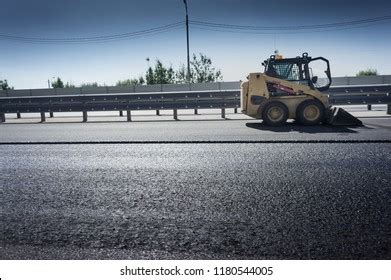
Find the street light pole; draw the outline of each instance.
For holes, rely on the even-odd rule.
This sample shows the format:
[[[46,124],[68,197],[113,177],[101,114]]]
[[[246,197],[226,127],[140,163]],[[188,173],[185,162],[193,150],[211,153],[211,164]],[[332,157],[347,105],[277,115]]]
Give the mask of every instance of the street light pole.
[[[189,26],[188,13],[187,0],[183,0],[185,5],[186,15],[186,25],[187,43],[187,80],[189,84],[190,82],[191,73],[190,70],[190,62],[189,45]]]
[[[55,80],[55,77],[50,78],[52,79],[48,79],[47,83],[48,81],[48,87],[50,90],[51,86],[51,82],[54,78]],[[1,280],[1,279],[0,278],[0,280]]]

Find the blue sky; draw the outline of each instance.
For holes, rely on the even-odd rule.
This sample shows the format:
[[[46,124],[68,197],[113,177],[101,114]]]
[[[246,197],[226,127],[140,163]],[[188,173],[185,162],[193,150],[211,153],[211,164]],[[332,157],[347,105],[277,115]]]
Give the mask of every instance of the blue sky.
[[[136,77],[144,73],[148,65],[145,57],[150,57],[152,63],[158,57],[166,64],[171,64],[176,68],[186,61],[185,25],[156,35],[105,43],[77,44],[49,44],[18,42],[0,39],[1,62],[0,67],[0,79],[8,79],[9,83],[16,88],[47,88],[47,80],[57,76],[76,85],[85,82],[95,82],[110,85],[121,79]],[[333,76],[353,75],[361,69],[376,68],[380,74],[391,74],[389,47],[391,43],[391,22],[388,23],[330,31],[303,33],[270,32],[266,34],[219,32],[212,30],[199,29],[192,25],[190,31],[190,47],[192,54],[201,52],[212,58],[214,65],[220,68],[226,81],[244,80],[248,72],[261,71],[260,63],[277,49],[285,56],[296,56],[305,51],[314,56],[324,56],[330,60]],[[0,34],[27,37],[52,38],[67,38],[109,35],[148,29],[184,20],[184,6],[182,0],[113,0],[109,1],[95,0],[1,0]],[[239,25],[270,26],[308,25],[341,22],[391,15],[391,3],[387,1],[339,1],[333,0],[316,2],[305,0],[290,1],[220,0],[188,0],[190,20]]]

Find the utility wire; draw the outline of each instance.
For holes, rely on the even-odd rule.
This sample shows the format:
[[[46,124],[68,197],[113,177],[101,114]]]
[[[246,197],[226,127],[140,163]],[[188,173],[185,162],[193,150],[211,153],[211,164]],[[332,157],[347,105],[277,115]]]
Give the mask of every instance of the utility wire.
[[[16,36],[10,35],[0,34],[0,39],[31,43],[88,43],[105,42],[136,38],[141,37],[147,35],[152,35],[157,34],[171,30],[179,27],[183,25],[184,21],[178,22],[162,26],[143,30],[118,34],[110,35],[106,35],[90,37],[85,37],[63,38],[53,38],[31,37]]]
[[[239,33],[260,34],[274,34],[277,30],[280,33],[309,33],[316,32],[333,31],[365,27],[378,24],[391,23],[391,15],[386,15],[388,16],[376,17],[352,21],[338,22],[322,24],[306,25],[284,26],[261,26],[237,25],[199,21],[189,21],[191,28],[221,32]],[[159,34],[165,32],[178,28],[184,25],[186,21],[181,21],[153,28],[137,31],[117,34],[88,37],[58,38],[29,37],[0,34],[0,40],[8,40],[26,43],[59,44],[73,44],[96,43],[100,43],[124,40],[132,39]]]
[[[199,21],[189,21],[193,26],[197,26],[215,28],[223,29],[240,30],[251,30],[274,31],[280,31],[287,30],[285,31],[298,30],[303,30],[322,29],[343,27],[347,27],[360,25],[367,24],[377,23],[378,24],[388,22],[391,20],[391,15],[387,15],[389,16],[385,16],[365,19],[352,21],[340,22],[322,24],[308,25],[283,26],[261,26],[239,25],[225,24],[219,23]]]
[[[161,34],[170,32],[176,29],[182,28],[182,26],[179,26],[175,27],[157,32],[137,35],[131,37],[127,37],[108,40],[88,41],[57,41],[59,42],[53,41],[38,41],[16,40],[11,40],[18,43],[36,44],[41,45],[39,44],[48,45],[75,45],[102,44],[107,44],[105,43],[124,41],[135,40],[141,38],[149,37]],[[2,40],[0,36],[0,41]]]
[[[347,30],[363,28],[372,26],[380,24],[391,23],[391,19],[390,21],[386,22],[379,23],[365,24],[359,26],[355,26],[343,27],[323,29],[307,30],[296,30],[298,31],[293,30],[289,31],[290,30],[263,30],[265,31],[259,30],[244,30],[226,29],[222,29],[210,27],[196,26],[192,26],[192,29],[196,29],[203,30],[218,32],[232,33],[243,34],[261,34],[265,35],[286,34],[304,34],[311,33],[330,32]]]

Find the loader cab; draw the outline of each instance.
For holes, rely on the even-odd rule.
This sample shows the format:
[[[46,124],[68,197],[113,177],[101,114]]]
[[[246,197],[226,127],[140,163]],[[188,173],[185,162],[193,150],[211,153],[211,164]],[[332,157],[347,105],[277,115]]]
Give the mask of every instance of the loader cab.
[[[265,68],[264,73],[269,76],[300,84],[308,85],[312,89],[316,89],[320,91],[324,91],[328,90],[331,84],[331,78],[329,62],[328,60],[322,57],[312,58],[308,56],[308,53],[302,53],[304,54],[300,57],[284,59],[280,56],[273,55],[262,63]]]

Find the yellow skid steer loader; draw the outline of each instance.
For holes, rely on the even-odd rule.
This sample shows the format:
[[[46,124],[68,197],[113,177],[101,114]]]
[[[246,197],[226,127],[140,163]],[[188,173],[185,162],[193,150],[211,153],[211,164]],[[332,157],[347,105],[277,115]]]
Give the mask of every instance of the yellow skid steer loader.
[[[261,64],[266,67],[264,73],[250,73],[248,77],[248,81],[242,83],[241,88],[241,102],[242,112],[251,117],[258,119],[262,119],[265,124],[272,126],[278,126],[282,125],[289,119],[294,119],[299,123],[305,125],[315,125],[321,123],[325,123],[333,125],[338,125],[357,126],[362,125],[361,121],[356,118],[341,108],[331,108],[327,92],[332,82],[329,61],[322,57],[310,58],[306,52],[300,57],[283,59],[282,57],[273,55]],[[314,75],[314,70],[324,76]]]

